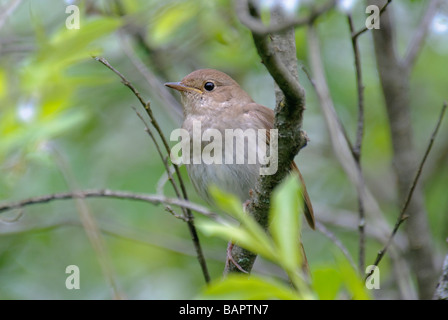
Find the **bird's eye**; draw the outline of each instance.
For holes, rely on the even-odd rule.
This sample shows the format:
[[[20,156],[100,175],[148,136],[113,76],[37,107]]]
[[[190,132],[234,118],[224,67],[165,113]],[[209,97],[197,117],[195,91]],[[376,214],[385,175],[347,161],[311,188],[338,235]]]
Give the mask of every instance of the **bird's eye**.
[[[204,85],[204,89],[208,91],[212,91],[215,87],[214,83],[212,82],[206,82]]]

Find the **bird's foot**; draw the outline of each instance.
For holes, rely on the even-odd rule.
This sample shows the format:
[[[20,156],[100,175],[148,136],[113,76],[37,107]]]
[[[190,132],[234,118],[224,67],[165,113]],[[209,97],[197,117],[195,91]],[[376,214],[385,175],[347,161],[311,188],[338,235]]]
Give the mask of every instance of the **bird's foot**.
[[[244,273],[249,273],[243,269],[235,260],[232,255],[232,249],[234,245],[231,241],[228,244],[226,252],[227,254],[226,262],[225,266],[227,270],[228,269],[230,265],[230,262],[234,264],[235,267],[239,270]]]

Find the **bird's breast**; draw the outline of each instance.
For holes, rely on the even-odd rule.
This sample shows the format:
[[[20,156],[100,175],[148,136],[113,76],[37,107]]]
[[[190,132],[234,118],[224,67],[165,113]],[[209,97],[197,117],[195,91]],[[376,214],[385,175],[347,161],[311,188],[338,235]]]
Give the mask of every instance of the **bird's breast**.
[[[238,121],[229,121],[222,119],[211,118],[207,116],[186,117],[183,126],[190,134],[190,163],[186,165],[189,176],[195,188],[201,197],[210,203],[212,202],[210,197],[209,190],[210,185],[215,185],[225,192],[236,194],[242,202],[248,199],[250,190],[254,188],[259,175],[260,168],[258,140],[258,133],[256,129],[246,127],[242,124],[235,126]]]

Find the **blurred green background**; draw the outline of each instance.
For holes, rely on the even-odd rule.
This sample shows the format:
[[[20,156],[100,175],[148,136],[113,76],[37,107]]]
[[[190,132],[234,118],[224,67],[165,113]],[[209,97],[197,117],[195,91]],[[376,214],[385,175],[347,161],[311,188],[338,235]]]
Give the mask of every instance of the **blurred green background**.
[[[274,107],[273,82],[256,53],[250,33],[238,20],[231,0],[175,0],[61,1],[55,0],[29,1],[0,1],[1,9],[17,4],[10,14],[0,13],[0,204],[40,195],[67,191],[74,185],[81,189],[113,189],[149,193],[157,193],[157,184],[164,171],[163,165],[141,122],[131,107],[135,107],[143,113],[138,101],[115,74],[93,59],[92,55],[103,56],[134,84],[151,106],[166,136],[181,124],[178,111],[162,97],[164,81],[177,81],[197,68],[215,68],[230,74],[259,104]],[[0,299],[108,299],[113,296],[79,219],[75,202],[68,200],[27,207],[17,222],[0,221]],[[191,299],[202,292],[204,283],[186,224],[167,213],[163,207],[122,200],[87,199],[88,206],[102,232],[120,292],[130,299]],[[316,209],[316,216],[353,221],[353,225],[343,228],[330,223],[326,224],[348,248],[356,262],[358,241],[356,230],[357,202],[356,191],[334,156],[325,122],[312,87],[302,70],[299,77],[307,92],[307,108],[303,125],[311,141],[296,159],[307,182],[307,187]],[[371,34],[367,32],[360,40],[366,98],[366,122],[362,161],[366,181],[392,224],[398,213],[388,124],[375,63]],[[448,99],[448,33],[432,27],[412,76],[411,106],[416,145],[420,155],[424,152],[444,99]],[[347,21],[343,13],[333,10],[318,21],[327,78],[337,111],[352,141],[355,137],[357,114],[355,71]],[[448,231],[447,163],[448,151],[448,125],[444,122],[422,176],[435,251],[440,255],[446,252]],[[336,246],[320,233],[304,228],[304,243],[311,269],[317,272],[335,265]],[[426,1],[393,1],[398,28],[399,50],[404,50],[423,12]],[[224,266],[226,242],[199,234],[213,280],[220,277]],[[388,258],[381,263],[382,289],[374,294],[380,298],[399,298]],[[77,264],[81,273],[81,290],[67,290],[65,267]],[[296,30],[297,55],[300,62],[308,68],[306,29]],[[66,29],[66,6],[76,4],[80,10],[80,29]],[[357,28],[363,27],[366,15],[364,1],[358,1],[352,10]],[[371,264],[381,246],[374,238],[368,237],[366,264]],[[269,263],[258,258],[254,273],[275,274],[279,271]],[[196,194],[182,167],[190,199],[203,204]],[[21,212],[14,211],[1,214],[2,220],[13,219]],[[166,185],[164,194],[174,196],[170,186]]]

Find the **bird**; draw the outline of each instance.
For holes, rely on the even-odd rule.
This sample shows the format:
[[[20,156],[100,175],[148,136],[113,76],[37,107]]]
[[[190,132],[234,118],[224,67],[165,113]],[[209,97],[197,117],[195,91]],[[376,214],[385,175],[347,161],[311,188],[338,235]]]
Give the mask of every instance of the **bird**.
[[[182,128],[187,131],[192,138],[191,145],[195,142],[204,150],[208,141],[193,141],[199,139],[202,135],[194,135],[195,125],[200,124],[201,133],[211,129],[225,136],[225,130],[246,130],[250,129],[257,130],[264,129],[267,136],[266,142],[268,146],[270,129],[274,129],[274,111],[267,107],[256,103],[246,91],[233,79],[225,73],[214,69],[199,69],[187,75],[179,82],[169,82],[164,85],[180,92],[184,116]],[[199,196],[210,204],[214,203],[209,191],[210,185],[215,185],[224,191],[237,195],[243,203],[249,200],[259,177],[262,164],[258,161],[254,163],[248,163],[248,153],[253,152],[258,152],[256,144],[248,144],[247,140],[240,140],[246,142],[244,158],[244,163],[229,162],[224,161],[226,153],[233,152],[229,160],[235,160],[237,156],[236,147],[231,150],[225,148],[226,144],[222,143],[222,150],[214,150],[221,152],[223,161],[219,163],[210,163],[189,161],[186,165],[188,175]],[[315,229],[315,219],[312,204],[305,185],[303,177],[293,160],[290,168],[292,172],[296,172],[302,185],[302,193],[304,204],[304,215],[310,227]],[[194,157],[191,152],[190,157]]]

